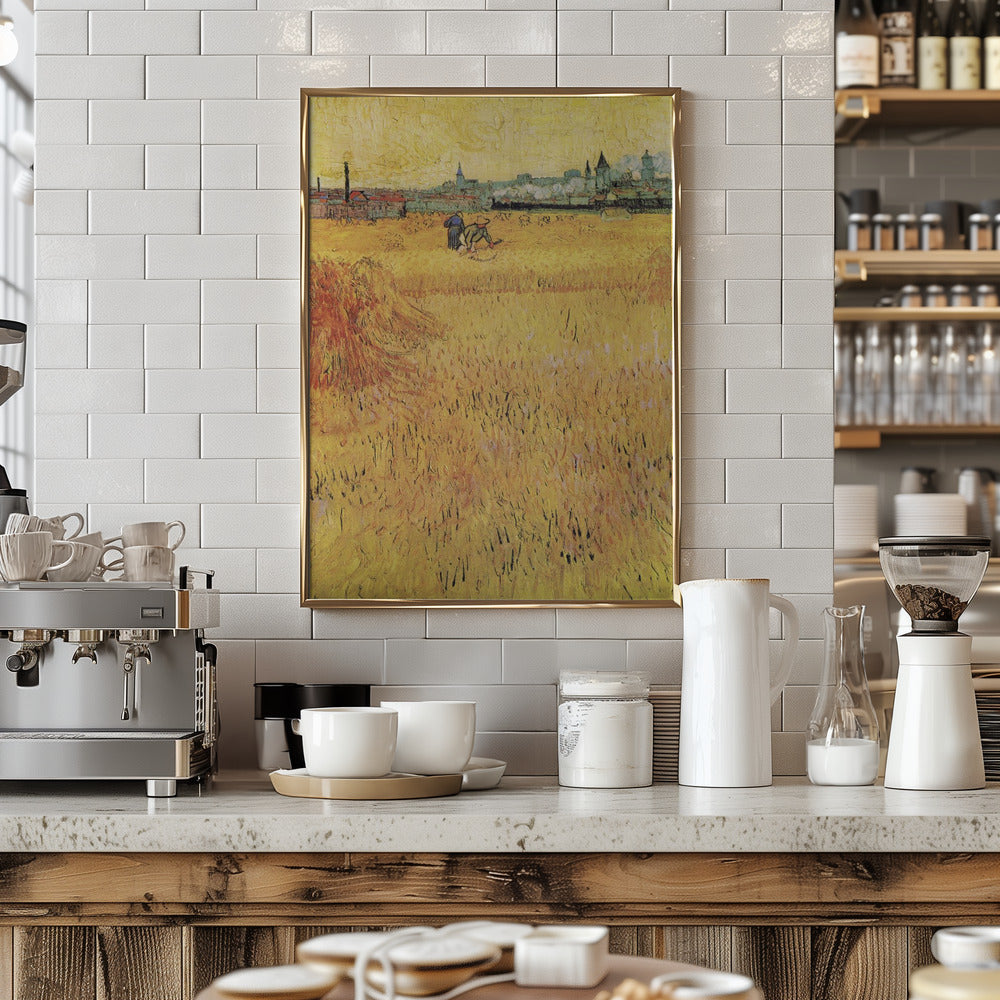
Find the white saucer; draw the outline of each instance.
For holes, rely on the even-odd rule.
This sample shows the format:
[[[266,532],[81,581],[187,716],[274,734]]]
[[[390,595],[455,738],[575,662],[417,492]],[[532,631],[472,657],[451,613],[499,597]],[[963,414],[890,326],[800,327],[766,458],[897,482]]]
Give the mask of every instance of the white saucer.
[[[503,761],[488,758],[472,757],[463,771],[462,784],[462,790],[481,790],[494,788],[498,785],[505,771],[507,764]]]

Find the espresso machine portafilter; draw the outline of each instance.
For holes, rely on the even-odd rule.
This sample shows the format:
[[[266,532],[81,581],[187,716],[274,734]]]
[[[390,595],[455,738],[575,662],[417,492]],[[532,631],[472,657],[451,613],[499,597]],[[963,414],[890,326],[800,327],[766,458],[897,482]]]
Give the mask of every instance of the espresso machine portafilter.
[[[77,583],[22,582],[0,585],[0,656],[11,675],[8,688],[0,693],[0,780],[145,779],[149,796],[176,795],[177,781],[204,776],[214,771],[217,730],[216,647],[205,639],[205,630],[219,625],[219,596],[212,586],[214,573],[181,567],[177,589],[166,583],[93,581]],[[205,575],[205,588],[193,587],[194,575]]]

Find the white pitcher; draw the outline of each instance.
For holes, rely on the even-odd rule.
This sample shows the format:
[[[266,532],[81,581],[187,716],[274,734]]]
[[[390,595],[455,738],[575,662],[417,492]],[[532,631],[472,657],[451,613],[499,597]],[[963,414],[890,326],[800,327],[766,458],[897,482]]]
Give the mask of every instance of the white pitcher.
[[[799,633],[798,615],[792,603],[769,593],[769,580],[741,580],[721,579],[688,581],[679,585],[682,600],[684,633],[680,733],[679,738],[679,784],[709,787],[752,787],[772,784],[770,707],[779,696],[790,674]],[[768,639],[769,606],[783,613],[786,638],[776,678],[770,679]]]

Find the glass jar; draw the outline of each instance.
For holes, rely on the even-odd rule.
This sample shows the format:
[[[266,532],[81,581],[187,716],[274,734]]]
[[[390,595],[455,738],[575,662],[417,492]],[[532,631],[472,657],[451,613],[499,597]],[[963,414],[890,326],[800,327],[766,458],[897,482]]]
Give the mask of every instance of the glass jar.
[[[944,232],[941,214],[936,213],[925,213],[920,216],[920,250],[925,251],[940,250],[944,249]]]
[[[913,284],[906,284],[900,289],[899,296],[899,306],[905,308],[920,308],[923,304],[923,294],[920,286]]]
[[[917,216],[911,213],[902,213],[897,215],[895,219],[896,231],[896,248],[900,250],[914,250],[919,249],[919,232]]]
[[[878,213],[873,215],[871,219],[872,227],[872,250],[894,250],[894,226],[893,217],[886,213]]]
[[[823,785],[871,785],[877,777],[880,757],[878,725],[866,678],[863,650],[863,629],[864,607],[856,605],[848,608],[828,607],[823,612],[825,635],[823,674],[807,729],[807,768],[810,782]]]
[[[559,785],[575,787],[617,788],[648,786],[652,784],[653,711],[649,698],[649,681],[647,675],[637,672],[613,671],[565,671],[560,674],[558,720]]]
[[[871,221],[868,213],[851,213],[848,217],[848,238],[847,249],[854,251],[866,251],[872,249],[872,238]]]
[[[968,249],[972,251],[992,250],[994,246],[993,233],[993,224],[990,216],[984,213],[974,213],[969,216],[968,223]]]

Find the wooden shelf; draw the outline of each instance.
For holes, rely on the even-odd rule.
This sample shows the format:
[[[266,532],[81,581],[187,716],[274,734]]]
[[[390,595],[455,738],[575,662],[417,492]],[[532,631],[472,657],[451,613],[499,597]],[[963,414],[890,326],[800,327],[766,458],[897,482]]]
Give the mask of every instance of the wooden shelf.
[[[926,307],[912,308],[871,306],[873,307],[834,307],[834,322],[856,322],[875,321],[898,322],[973,322],[1000,321],[1000,308],[932,308]]]
[[[835,91],[836,133],[838,142],[850,142],[870,123],[890,125],[966,127],[1000,125],[1000,91],[975,90],[965,91],[932,91],[913,88],[855,88]]]
[[[969,437],[982,438],[995,437],[1000,441],[1000,426],[992,425],[883,425],[879,426],[839,426],[834,429],[834,445],[837,450],[845,449],[867,450],[880,448],[884,437],[903,438],[948,438]]]
[[[836,276],[846,283],[864,282],[873,277],[893,277],[911,280],[920,277],[1000,277],[1000,251],[939,250],[935,251],[864,251],[836,250],[835,255]]]

